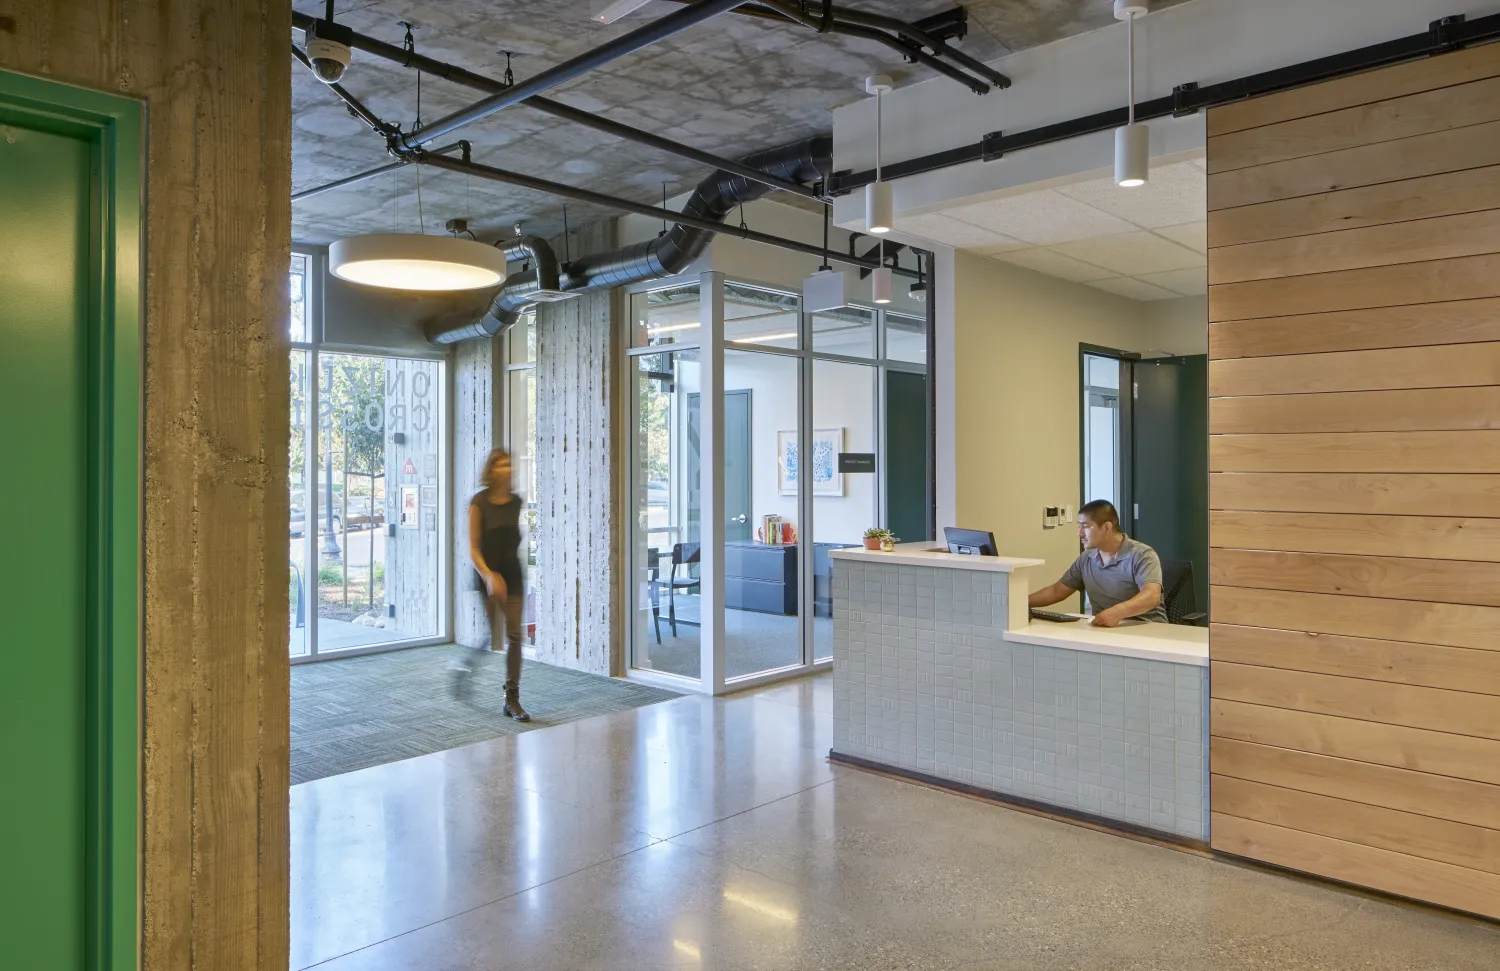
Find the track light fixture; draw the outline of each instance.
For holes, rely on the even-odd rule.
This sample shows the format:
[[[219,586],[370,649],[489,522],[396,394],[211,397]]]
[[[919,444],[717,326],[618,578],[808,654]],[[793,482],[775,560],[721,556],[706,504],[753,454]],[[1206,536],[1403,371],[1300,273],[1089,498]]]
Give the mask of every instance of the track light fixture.
[[[1146,0],[1114,0],[1114,16],[1127,24],[1128,124],[1115,130],[1115,180],[1120,187],[1134,187],[1142,185],[1149,179],[1149,130],[1147,125],[1135,123],[1135,88],[1133,27],[1135,18],[1144,15],[1148,10]]]
[[[882,95],[892,90],[892,82],[890,76],[876,75],[866,79],[865,86],[867,92],[874,95],[876,107],[875,150],[875,181],[865,186],[866,206],[865,232],[878,235],[887,233],[891,230],[893,221],[893,198],[890,184],[882,181],[881,154],[882,119]]]

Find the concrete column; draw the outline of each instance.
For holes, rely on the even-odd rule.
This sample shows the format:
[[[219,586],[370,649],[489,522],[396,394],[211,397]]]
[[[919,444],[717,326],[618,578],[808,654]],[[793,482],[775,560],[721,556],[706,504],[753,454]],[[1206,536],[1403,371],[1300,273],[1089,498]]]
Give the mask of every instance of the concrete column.
[[[536,365],[538,561],[533,577],[536,600],[536,652],[541,661],[606,675],[616,671],[620,640],[618,628],[619,540],[622,519],[616,508],[616,439],[619,432],[614,383],[616,344],[612,328],[622,293],[608,290],[584,293],[563,302],[538,304]],[[589,254],[615,248],[615,227],[612,220],[580,231],[565,246],[554,243],[559,253]]]
[[[501,339],[465,341],[456,345],[453,360],[453,452],[451,502],[453,513],[453,635],[455,642],[476,648],[488,642],[488,627],[482,597],[475,589],[469,551],[469,501],[480,488],[479,478],[484,460],[492,448],[501,441]]]

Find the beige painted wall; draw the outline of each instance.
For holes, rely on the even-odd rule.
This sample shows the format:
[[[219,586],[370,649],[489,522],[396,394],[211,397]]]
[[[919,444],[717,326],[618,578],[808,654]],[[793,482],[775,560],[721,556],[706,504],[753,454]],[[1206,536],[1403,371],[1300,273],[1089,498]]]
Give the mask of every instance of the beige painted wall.
[[[1190,323],[1200,311],[1201,344],[1206,345],[1206,307],[1198,297],[1158,304],[1138,302],[961,251],[954,254],[953,311],[955,426],[956,525],[993,531],[1001,554],[1046,559],[1046,567],[1032,572],[1033,588],[1053,581],[1077,554],[1076,532],[1070,528],[1042,529],[1042,506],[1079,502],[1079,343],[1088,343],[1137,352],[1164,347],[1176,353],[1202,352],[1174,347],[1196,334]]]
[[[29,0],[8,6],[0,20],[0,67],[147,100],[144,338],[143,721],[143,969],[153,971],[201,968],[285,971],[288,959],[288,572],[284,528],[288,511],[287,275],[290,255],[290,5],[288,0],[199,0],[193,3],[142,4],[69,0]]]
[[[1148,347],[1141,350],[1165,351],[1175,356],[1206,354],[1208,341],[1208,309],[1206,295],[1169,300],[1137,302],[1142,328],[1141,339],[1148,342]],[[1147,356],[1161,356],[1155,353]]]

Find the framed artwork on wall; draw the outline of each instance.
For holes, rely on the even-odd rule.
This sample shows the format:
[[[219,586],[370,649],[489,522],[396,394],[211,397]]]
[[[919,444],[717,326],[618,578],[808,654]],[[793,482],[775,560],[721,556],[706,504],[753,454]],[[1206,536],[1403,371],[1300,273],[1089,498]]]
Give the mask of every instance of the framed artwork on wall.
[[[844,496],[843,474],[837,469],[837,456],[843,450],[844,428],[818,429],[813,432],[811,464],[809,471],[814,496]],[[796,495],[800,460],[796,431],[778,431],[777,443],[778,485],[780,495]]]

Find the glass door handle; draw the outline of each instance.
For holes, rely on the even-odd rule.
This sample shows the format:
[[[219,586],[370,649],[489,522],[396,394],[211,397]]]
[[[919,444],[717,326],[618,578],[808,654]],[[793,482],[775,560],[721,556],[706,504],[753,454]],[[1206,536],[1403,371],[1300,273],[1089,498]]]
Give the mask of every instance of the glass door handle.
[[[731,517],[730,522],[745,523],[747,520],[747,514],[742,514],[736,517]]]

